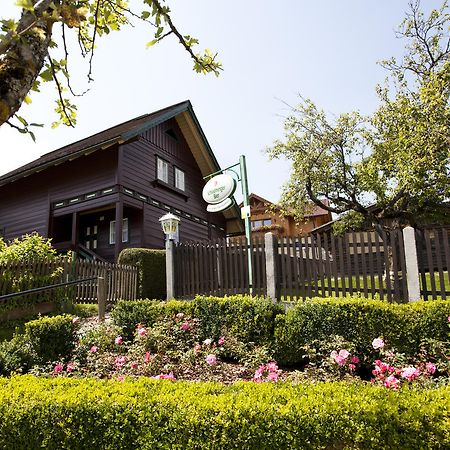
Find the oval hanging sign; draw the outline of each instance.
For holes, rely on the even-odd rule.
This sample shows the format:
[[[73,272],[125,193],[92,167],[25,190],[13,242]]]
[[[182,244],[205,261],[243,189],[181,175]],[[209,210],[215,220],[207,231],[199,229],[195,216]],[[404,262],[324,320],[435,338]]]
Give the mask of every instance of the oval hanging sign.
[[[231,207],[234,203],[232,199],[231,198],[227,198],[221,202],[217,204],[208,204],[207,207],[207,211],[211,213],[213,213],[223,211]]]
[[[228,174],[219,174],[210,179],[206,184],[203,189],[202,194],[203,198],[207,203],[215,205],[220,203],[231,196],[232,196],[236,188],[236,182],[234,178]]]

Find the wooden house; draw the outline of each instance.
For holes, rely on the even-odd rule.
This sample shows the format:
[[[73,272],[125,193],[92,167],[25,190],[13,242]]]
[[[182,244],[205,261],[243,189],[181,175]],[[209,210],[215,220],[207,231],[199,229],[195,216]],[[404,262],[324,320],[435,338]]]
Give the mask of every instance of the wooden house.
[[[252,193],[249,197],[251,212],[251,219],[252,233],[265,233],[269,231],[273,232],[277,237],[294,236],[298,236],[306,234],[315,228],[330,221],[331,219],[331,213],[321,208],[315,206],[302,223],[296,223],[293,215],[282,215],[279,206],[257,195]]]
[[[181,218],[178,237],[181,241],[211,239],[241,232],[243,228],[237,207],[215,214],[208,213],[201,192],[205,183],[203,177],[219,170],[219,165],[198,122],[190,102],[186,101],[152,113],[138,117],[46,154],[36,160],[0,177],[0,236],[7,240],[35,231],[46,237],[52,238],[53,245],[62,251],[72,250],[88,256],[111,261],[116,260],[121,250],[126,247],[163,248],[165,238],[158,219],[169,211]]]

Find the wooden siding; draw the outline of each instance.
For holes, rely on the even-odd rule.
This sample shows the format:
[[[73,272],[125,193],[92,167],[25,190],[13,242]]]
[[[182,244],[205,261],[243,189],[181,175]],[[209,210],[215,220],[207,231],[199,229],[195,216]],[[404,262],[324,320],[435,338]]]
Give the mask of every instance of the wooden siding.
[[[55,201],[116,184],[117,150],[111,149],[92,154],[61,165],[53,167],[2,187],[0,193],[0,227],[6,239],[11,239],[18,236],[35,231],[44,236],[48,236],[50,212],[50,203]],[[70,210],[78,210],[80,205],[71,205]],[[67,208],[63,214],[71,212]]]

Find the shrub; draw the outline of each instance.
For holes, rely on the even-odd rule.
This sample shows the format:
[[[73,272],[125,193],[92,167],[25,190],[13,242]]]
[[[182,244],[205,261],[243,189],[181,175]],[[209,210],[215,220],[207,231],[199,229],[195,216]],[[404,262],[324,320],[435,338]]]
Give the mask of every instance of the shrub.
[[[275,337],[278,361],[287,364],[300,364],[304,355],[303,346],[314,341],[326,340],[330,335],[339,335],[354,345],[361,358],[367,362],[376,359],[377,354],[370,344],[374,338],[383,337],[388,345],[395,348],[399,352],[411,357],[419,352],[422,343],[426,338],[431,337],[439,341],[445,341],[449,339],[449,331],[447,318],[450,314],[450,301],[419,302],[407,304],[391,304],[384,302],[372,300],[352,299],[314,299],[307,302],[299,304],[285,315],[279,315],[276,320]]]
[[[72,316],[68,315],[60,315],[52,317],[43,317],[29,322],[25,324],[25,337],[30,342],[38,361],[44,363],[58,360],[59,359],[67,359],[71,354],[74,348],[74,327],[72,323]]]
[[[284,448],[309,449],[342,448],[399,449],[442,449],[450,447],[450,434],[448,426],[448,413],[450,406],[450,388],[393,391],[370,385],[339,383],[321,383],[296,385],[265,383],[240,383],[228,386],[212,383],[192,383],[142,379],[135,381],[98,381],[91,379],[42,379],[26,376],[0,380],[0,448],[67,448],[174,449],[261,449]]]
[[[11,340],[2,342],[0,344],[0,375],[7,376],[14,372],[23,373],[27,372],[34,364],[36,356],[32,346],[28,338],[22,334],[15,334]]]
[[[117,303],[111,313],[115,323],[124,329],[124,334],[130,338],[133,334],[137,324],[150,325],[163,318],[180,312],[200,320],[200,339],[218,339],[225,329],[244,342],[257,342],[261,344],[271,343],[273,339],[275,316],[283,311],[280,307],[275,305],[269,300],[261,298],[237,295],[223,298],[198,296],[193,301],[177,301],[161,302],[145,300],[129,301],[122,300]]]
[[[160,250],[136,248],[129,248],[122,251],[119,256],[118,261],[119,264],[134,266],[138,267],[139,271],[139,295],[143,298],[161,299],[166,299],[166,283],[165,260],[165,250]]]

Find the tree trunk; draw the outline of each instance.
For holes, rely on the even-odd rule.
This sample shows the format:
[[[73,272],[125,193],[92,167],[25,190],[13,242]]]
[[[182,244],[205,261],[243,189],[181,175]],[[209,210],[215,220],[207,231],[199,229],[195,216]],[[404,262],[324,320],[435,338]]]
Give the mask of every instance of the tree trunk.
[[[24,9],[14,38],[10,33],[8,38],[0,44],[0,126],[10,119],[19,109],[42,69],[48,54],[48,48],[51,40],[53,20],[42,15],[47,11],[53,0],[43,0],[33,12]],[[38,1],[33,0],[33,4]]]

